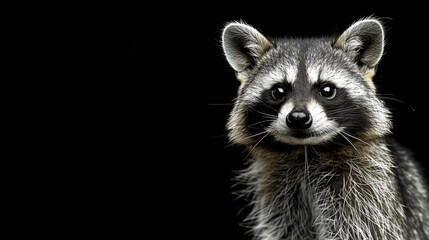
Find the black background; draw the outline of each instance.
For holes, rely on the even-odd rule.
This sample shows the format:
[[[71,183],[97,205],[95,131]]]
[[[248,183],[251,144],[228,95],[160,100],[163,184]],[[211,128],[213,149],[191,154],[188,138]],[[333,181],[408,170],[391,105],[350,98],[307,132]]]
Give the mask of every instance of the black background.
[[[150,158],[151,163],[140,168],[145,172],[157,176],[147,183],[156,192],[150,197],[157,203],[156,193],[160,193],[162,206],[170,210],[180,210],[158,213],[159,221],[153,222],[168,231],[171,226],[178,225],[177,236],[194,237],[201,239],[249,239],[240,223],[248,210],[243,208],[245,203],[232,194],[234,171],[243,168],[242,163],[246,155],[240,147],[230,147],[226,138],[225,125],[239,84],[232,69],[224,58],[220,44],[221,30],[228,21],[241,20],[259,29],[263,34],[271,36],[319,36],[342,32],[352,23],[364,17],[373,16],[380,18],[384,23],[386,31],[386,41],[385,54],[380,63],[377,75],[374,79],[380,93],[397,100],[385,100],[394,117],[394,135],[400,143],[414,151],[416,157],[423,167],[429,168],[426,151],[428,131],[427,116],[427,39],[425,32],[427,22],[423,6],[357,4],[352,2],[347,6],[330,3],[291,3],[277,4],[269,2],[247,3],[234,5],[219,2],[196,5],[166,5],[156,9],[140,5],[110,5],[105,10],[106,16],[98,20],[104,37],[100,55],[108,62],[109,72],[113,69],[122,82],[117,89],[132,105],[120,110],[128,116],[149,120],[137,133],[145,140],[145,133],[153,128],[156,133],[145,146],[157,145],[156,158]],[[126,148],[139,152],[141,158],[147,158],[140,146],[134,143]],[[132,187],[142,187],[135,182]],[[128,109],[139,112],[130,114]]]

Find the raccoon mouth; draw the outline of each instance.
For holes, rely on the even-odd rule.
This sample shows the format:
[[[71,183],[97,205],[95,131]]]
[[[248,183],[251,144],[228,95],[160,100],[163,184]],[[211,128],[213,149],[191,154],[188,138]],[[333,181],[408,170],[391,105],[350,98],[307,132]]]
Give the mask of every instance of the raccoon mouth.
[[[286,128],[279,124],[278,126],[276,125],[269,131],[274,137],[279,142],[288,144],[293,145],[315,145],[324,144],[332,141],[341,130],[341,128],[334,122],[326,121],[313,123],[313,124],[310,128],[304,129],[298,129]]]
[[[320,144],[325,143],[332,139],[336,133],[335,132],[328,132],[322,131],[324,132],[312,131],[292,131],[285,134],[278,138],[279,141],[289,144],[294,145],[316,145]]]
[[[290,136],[299,139],[303,139],[316,137],[320,137],[324,135],[325,134],[317,132],[311,131],[294,131],[289,133]]]

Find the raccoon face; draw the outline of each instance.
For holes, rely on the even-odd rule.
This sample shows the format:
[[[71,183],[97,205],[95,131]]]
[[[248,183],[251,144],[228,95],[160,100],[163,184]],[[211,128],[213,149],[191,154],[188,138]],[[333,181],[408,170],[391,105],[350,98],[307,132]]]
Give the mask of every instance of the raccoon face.
[[[222,41],[224,52],[227,60],[235,71],[238,79],[241,83],[236,101],[227,124],[231,141],[248,146],[273,146],[279,143],[290,145],[318,145],[337,142],[341,140],[352,141],[369,139],[385,135],[390,129],[389,113],[382,101],[377,98],[375,87],[372,81],[376,67],[383,53],[384,41],[384,33],[381,23],[374,19],[365,19],[355,23],[337,38],[299,39],[278,39],[272,42],[248,24],[240,23],[230,23],[224,28]]]

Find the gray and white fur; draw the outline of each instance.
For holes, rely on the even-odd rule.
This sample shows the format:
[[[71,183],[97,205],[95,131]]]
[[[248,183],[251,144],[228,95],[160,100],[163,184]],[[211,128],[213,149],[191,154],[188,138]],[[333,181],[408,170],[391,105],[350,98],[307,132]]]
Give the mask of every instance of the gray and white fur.
[[[392,128],[390,112],[377,94],[373,79],[384,49],[384,30],[380,21],[374,18],[365,18],[354,23],[338,37],[308,38],[282,38],[270,39],[248,24],[241,22],[228,23],[223,30],[222,43],[225,56],[241,83],[227,125],[230,142],[245,146],[251,156],[248,160],[248,168],[242,172],[238,178],[247,187],[243,194],[251,196],[252,211],[246,221],[251,226],[254,238],[258,240],[313,239],[383,239],[387,240],[412,239],[429,239],[429,216],[428,189],[417,162],[413,159],[412,154],[389,137]]]

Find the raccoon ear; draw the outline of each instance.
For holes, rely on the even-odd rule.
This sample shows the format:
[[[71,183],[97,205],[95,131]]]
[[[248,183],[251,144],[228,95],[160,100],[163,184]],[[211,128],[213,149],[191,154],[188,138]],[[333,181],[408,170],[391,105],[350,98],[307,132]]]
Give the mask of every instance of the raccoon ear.
[[[267,51],[274,46],[262,34],[252,27],[244,23],[234,22],[229,24],[223,29],[222,40],[222,47],[227,60],[233,69],[237,72],[239,80],[244,80],[243,77],[246,78],[246,70],[253,67],[256,63]],[[239,78],[241,74],[242,78]]]
[[[371,18],[367,18],[357,22],[353,24],[345,31],[341,34],[334,45],[334,47],[340,48],[352,57],[360,66],[365,65],[370,68],[374,68],[378,63],[382,56],[384,48],[384,32],[382,24],[378,20]]]

